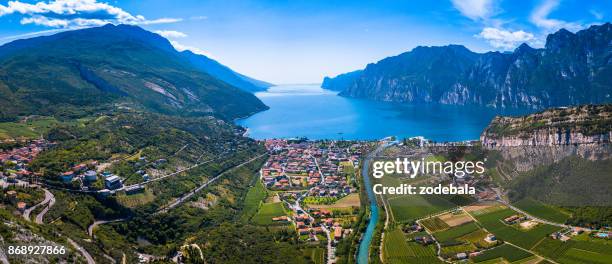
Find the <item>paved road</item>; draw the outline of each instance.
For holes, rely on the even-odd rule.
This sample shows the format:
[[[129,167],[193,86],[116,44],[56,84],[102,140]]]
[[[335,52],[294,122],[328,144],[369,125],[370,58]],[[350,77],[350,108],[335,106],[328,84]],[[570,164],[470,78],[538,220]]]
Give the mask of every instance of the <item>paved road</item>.
[[[25,210],[23,216],[27,221],[31,221],[30,219],[30,215],[32,211],[40,206],[50,202],[51,199],[54,198],[53,194],[46,189],[42,188],[43,192],[44,190],[45,196],[44,200],[39,203]]]
[[[102,220],[94,221],[88,228],[88,232],[89,236],[93,238],[94,237],[93,234],[95,227],[99,226],[98,225],[115,222],[125,221],[127,219],[125,218],[119,218],[121,219],[107,220]]]
[[[49,191],[45,189],[43,189],[45,192],[45,201],[49,196],[49,201],[47,205],[36,217],[35,221],[37,224],[41,224],[45,223],[43,221],[44,216],[48,211],[55,203],[56,201],[54,195]]]
[[[233,170],[243,166],[268,154],[264,153],[231,168],[219,174],[213,178],[209,180],[195,189],[180,197],[168,206],[157,211],[155,214],[166,212],[192,197],[192,196],[206,187],[210,184],[213,183],[227,173]]]
[[[336,259],[335,254],[335,248],[332,244],[331,236],[330,232],[331,233],[329,229],[323,225],[321,225],[322,228],[326,234],[327,240],[327,264],[331,264],[335,263]],[[322,170],[321,170],[317,160],[314,156],[310,155],[311,158],[314,159],[314,162],[319,173],[321,177],[322,185],[326,185],[325,181]],[[299,206],[300,199],[304,198],[310,191],[309,189],[308,192],[307,192],[296,201],[296,207],[305,212],[311,220],[311,222],[314,222],[314,218],[311,217],[306,211],[302,209],[300,205]],[[318,242],[318,239],[315,235],[315,238]]]
[[[76,243],[76,242],[71,239],[67,237],[67,241],[83,255],[87,261],[88,264],[94,264],[96,263],[89,253],[82,247]]]

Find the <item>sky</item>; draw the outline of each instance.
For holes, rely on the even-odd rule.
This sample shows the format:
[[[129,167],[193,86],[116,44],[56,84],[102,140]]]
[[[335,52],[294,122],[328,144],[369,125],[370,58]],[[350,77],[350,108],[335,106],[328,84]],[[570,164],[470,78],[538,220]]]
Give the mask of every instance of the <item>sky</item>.
[[[22,0],[8,1],[0,0],[0,44],[18,39],[51,34],[62,31],[103,25],[107,23],[137,25],[166,37],[179,50],[189,49],[212,58],[243,74],[276,84],[305,83],[320,83],[324,77],[364,68],[367,64],[408,51],[417,46],[435,46],[453,44],[461,44],[476,52],[497,51],[511,51],[523,42],[535,47],[544,47],[546,35],[564,27],[573,32],[612,20],[612,1],[589,0],[526,0],[522,1],[464,0],[401,1],[379,0],[366,1],[352,0],[261,0],[257,1],[243,0],[134,0],[114,1],[92,0]]]

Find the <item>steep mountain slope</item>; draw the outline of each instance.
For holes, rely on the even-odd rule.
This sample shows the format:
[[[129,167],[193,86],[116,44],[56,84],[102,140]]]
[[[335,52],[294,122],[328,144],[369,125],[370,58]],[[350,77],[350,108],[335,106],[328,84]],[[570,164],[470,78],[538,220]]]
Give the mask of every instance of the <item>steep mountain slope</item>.
[[[362,70],[358,70],[352,72],[341,74],[333,78],[327,77],[325,77],[322,84],[321,83],[321,88],[322,88],[334,91],[343,91],[346,87],[350,85],[353,80],[357,77],[362,74]]]
[[[550,109],[542,112],[520,117],[496,117],[484,131],[480,139],[484,146],[491,147],[530,146],[545,146],[602,143],[609,143],[612,135],[612,104],[605,105],[589,105],[567,108]]]
[[[236,87],[249,92],[254,92],[263,91],[274,85],[269,83],[251,78],[236,72],[226,66],[223,65],[218,62],[203,55],[196,54],[188,50],[181,52],[181,55],[191,62],[193,66],[225,82]]]
[[[344,87],[334,87],[343,91],[341,95],[352,97],[359,97],[385,101],[427,103],[490,105],[496,107],[526,107],[535,109],[556,106],[608,102],[612,101],[612,48],[612,25],[607,23],[580,31],[575,34],[563,29],[547,37],[545,48],[535,49],[523,44],[511,53],[490,52],[482,54],[472,52],[462,46],[453,45],[441,47],[418,47],[411,51],[370,64],[359,74],[342,75],[336,78],[343,80],[328,79],[325,83],[341,83]]]
[[[110,24],[102,27],[65,32],[50,36],[16,41],[0,47],[0,116],[8,117],[24,114],[39,114],[60,113],[68,111],[81,111],[91,108],[99,108],[116,102],[128,102],[130,107],[144,108],[166,114],[191,115],[211,115],[228,119],[246,116],[265,109],[265,105],[254,96],[222,81],[197,68],[172,47],[167,40],[158,35],[134,26],[121,25],[115,26]]]

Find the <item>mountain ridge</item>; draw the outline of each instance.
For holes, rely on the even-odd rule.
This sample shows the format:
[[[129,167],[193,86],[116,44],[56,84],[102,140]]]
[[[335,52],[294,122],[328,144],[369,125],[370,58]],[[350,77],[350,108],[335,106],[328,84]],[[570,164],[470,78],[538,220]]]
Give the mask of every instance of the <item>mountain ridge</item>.
[[[509,107],[523,107],[537,109],[558,106],[611,102],[612,98],[612,48],[609,44],[612,39],[612,24],[607,23],[572,33],[564,29],[549,35],[544,48],[537,49],[523,43],[511,53],[493,52],[479,53],[473,52],[461,45],[454,45],[427,47],[419,46],[408,52],[382,59],[376,63],[370,63],[359,74],[341,75],[337,78],[326,77],[324,84],[337,83],[333,88],[340,91],[342,96],[372,99],[380,101],[455,104],[461,105],[470,104],[485,105],[502,108]]]
[[[64,32],[53,35],[16,41],[0,46],[0,116],[6,119],[13,116],[33,114],[54,114],[64,112],[78,112],[88,108],[103,108],[116,103],[123,102],[137,108],[143,108],[165,114],[193,116],[211,115],[225,119],[233,119],[247,116],[268,108],[253,95],[223,81],[195,66],[173,47],[167,39],[136,26],[108,24],[104,26]]]

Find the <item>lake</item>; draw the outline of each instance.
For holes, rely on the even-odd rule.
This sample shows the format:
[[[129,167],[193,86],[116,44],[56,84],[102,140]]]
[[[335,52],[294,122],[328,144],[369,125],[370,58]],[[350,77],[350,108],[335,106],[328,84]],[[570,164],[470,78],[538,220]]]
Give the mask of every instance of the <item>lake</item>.
[[[254,94],[271,108],[244,119],[237,120],[236,123],[249,129],[248,136],[256,139],[306,137],[310,139],[349,139],[366,140],[379,139],[389,136],[395,136],[399,138],[421,136],[437,141],[458,141],[478,139],[480,134],[496,114],[513,115],[528,113],[524,110],[511,109],[502,111],[498,109],[480,106],[463,106],[432,104],[423,105],[382,102],[338,96],[336,92],[321,89],[318,85],[285,85],[271,87],[267,91]]]

